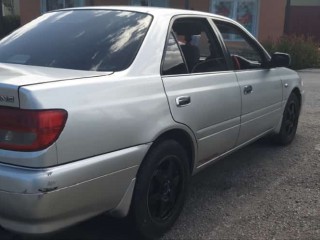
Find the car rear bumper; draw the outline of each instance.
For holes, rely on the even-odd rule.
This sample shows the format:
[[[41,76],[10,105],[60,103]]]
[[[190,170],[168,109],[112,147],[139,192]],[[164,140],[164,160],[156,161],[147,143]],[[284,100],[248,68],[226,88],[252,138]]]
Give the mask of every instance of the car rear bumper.
[[[103,212],[112,210],[118,206],[131,184],[134,180],[139,166],[150,145],[141,145],[126,149],[55,167],[40,169],[34,169],[18,167],[4,164],[0,164],[0,225],[4,228],[18,232],[30,234],[38,234],[51,232],[89,218]]]

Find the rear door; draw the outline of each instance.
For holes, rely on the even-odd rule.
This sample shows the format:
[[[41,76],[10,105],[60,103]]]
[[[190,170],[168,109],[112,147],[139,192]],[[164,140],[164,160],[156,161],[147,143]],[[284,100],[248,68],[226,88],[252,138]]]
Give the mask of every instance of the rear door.
[[[237,145],[247,142],[273,129],[279,121],[282,113],[281,109],[282,105],[282,82],[276,68],[267,68],[268,57],[263,50],[255,40],[238,26],[234,24],[224,21],[214,21],[221,34],[228,52],[233,62],[236,75],[238,79],[241,89],[241,99],[242,103],[241,120],[241,129]]]
[[[188,17],[184,17],[174,19],[168,37],[163,60],[162,69],[162,77],[172,115],[175,121],[187,125],[194,133],[198,141],[198,165],[202,165],[234,147],[239,133],[240,124],[241,102],[240,90],[235,73],[229,70],[230,66],[226,60],[225,55],[213,31],[212,26],[206,18]]]

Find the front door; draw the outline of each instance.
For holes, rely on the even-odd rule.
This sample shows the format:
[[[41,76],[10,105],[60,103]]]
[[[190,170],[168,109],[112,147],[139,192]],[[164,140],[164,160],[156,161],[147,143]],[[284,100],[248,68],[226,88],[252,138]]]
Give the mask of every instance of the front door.
[[[265,68],[264,64],[268,61],[264,51],[255,40],[239,27],[232,23],[221,21],[214,21],[221,34],[234,65],[235,72],[241,89],[242,108],[241,113],[241,129],[237,145],[245,143],[257,137],[266,133],[274,128],[280,120],[282,113],[282,83],[280,78],[276,69]]]

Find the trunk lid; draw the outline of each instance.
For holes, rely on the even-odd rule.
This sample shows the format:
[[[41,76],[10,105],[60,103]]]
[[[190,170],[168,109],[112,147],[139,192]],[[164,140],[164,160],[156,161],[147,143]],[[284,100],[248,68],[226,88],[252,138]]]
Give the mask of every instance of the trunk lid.
[[[85,71],[65,69],[43,67],[14,64],[6,64],[0,63],[0,106],[15,107],[19,107],[19,88],[22,86],[45,83],[65,80],[69,80],[83,78],[96,77],[109,75],[114,72],[105,72]]]

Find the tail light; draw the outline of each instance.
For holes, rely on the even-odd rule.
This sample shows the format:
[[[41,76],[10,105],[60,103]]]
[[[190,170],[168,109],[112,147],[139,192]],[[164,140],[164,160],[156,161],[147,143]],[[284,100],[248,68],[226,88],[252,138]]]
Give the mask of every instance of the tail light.
[[[28,110],[9,108],[0,108],[0,149],[3,149],[17,151],[38,151],[46,148],[55,142],[61,133],[65,125],[67,118],[67,112],[61,109],[43,110]]]

